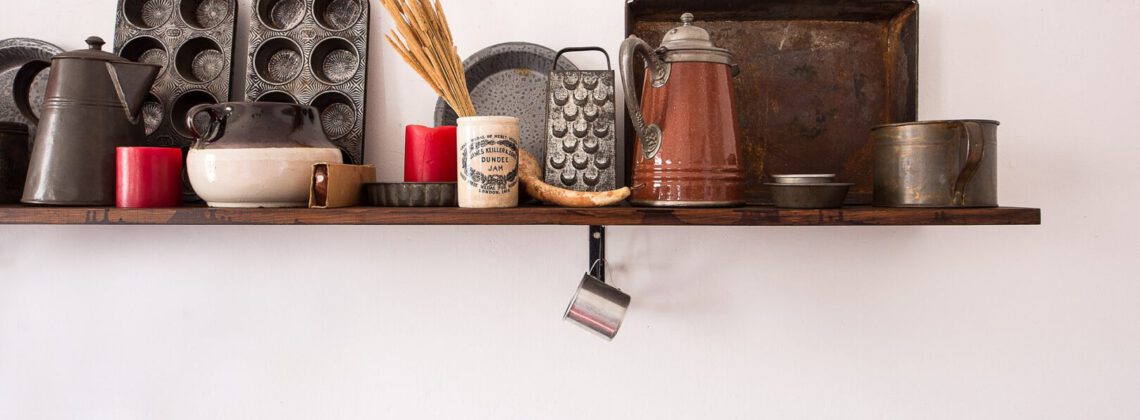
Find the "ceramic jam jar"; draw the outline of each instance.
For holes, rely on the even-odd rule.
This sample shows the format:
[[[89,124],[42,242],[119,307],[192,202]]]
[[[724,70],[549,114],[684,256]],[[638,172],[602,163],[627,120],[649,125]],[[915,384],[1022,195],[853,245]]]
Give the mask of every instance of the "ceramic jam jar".
[[[214,105],[201,105],[191,109],[186,120],[187,127],[196,139],[187,157],[187,170],[190,182],[197,195],[203,199],[212,207],[243,207],[247,208],[302,207],[307,205],[313,165],[317,163],[343,163],[342,151],[328,140],[322,129],[318,112],[314,107],[280,103],[222,103]]]

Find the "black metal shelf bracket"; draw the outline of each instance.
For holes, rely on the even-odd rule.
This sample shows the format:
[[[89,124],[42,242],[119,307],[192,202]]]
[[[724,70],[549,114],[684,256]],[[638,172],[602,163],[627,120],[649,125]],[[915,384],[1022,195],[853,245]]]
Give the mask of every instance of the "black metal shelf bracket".
[[[591,225],[589,228],[589,258],[588,267],[590,267],[590,274],[603,282],[606,282],[605,274],[606,270],[605,239],[606,227],[599,225]]]

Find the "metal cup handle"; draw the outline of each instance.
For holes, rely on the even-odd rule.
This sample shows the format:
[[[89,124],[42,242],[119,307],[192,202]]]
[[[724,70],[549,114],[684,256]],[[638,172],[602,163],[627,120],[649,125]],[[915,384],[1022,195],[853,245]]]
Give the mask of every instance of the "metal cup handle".
[[[981,123],[970,121],[961,121],[960,123],[967,140],[967,158],[966,163],[959,174],[955,183],[953,194],[953,199],[954,205],[959,206],[965,205],[966,197],[966,190],[981,165],[985,152],[985,133],[984,128]],[[977,136],[971,133],[972,129],[977,129]]]
[[[201,104],[191,108],[187,114],[186,119],[186,124],[188,129],[195,139],[208,143],[212,143],[216,141],[224,131],[226,119],[228,118],[230,109],[226,107],[225,112],[220,112],[215,104]],[[210,116],[210,124],[205,134],[200,133],[195,123],[196,116],[204,112]]]
[[[625,102],[636,133],[641,140],[642,152],[646,160],[656,156],[661,147],[662,133],[659,126],[655,124],[647,124],[641,111],[641,102],[638,96],[634,68],[634,58],[639,57],[643,59],[646,65],[650,69],[651,87],[658,88],[664,86],[669,78],[670,66],[658,58],[652,48],[640,38],[632,35],[623,42],[620,50],[619,59],[623,83],[625,87]]]

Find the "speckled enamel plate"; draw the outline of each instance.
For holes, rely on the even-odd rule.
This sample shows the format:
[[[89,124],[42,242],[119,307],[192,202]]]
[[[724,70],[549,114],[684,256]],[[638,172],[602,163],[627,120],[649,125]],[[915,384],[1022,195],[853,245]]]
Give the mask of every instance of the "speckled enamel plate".
[[[513,116],[520,119],[520,139],[522,147],[541,161],[546,149],[545,127],[546,99],[549,73],[553,67],[556,51],[540,45],[520,42],[512,42],[495,45],[481,50],[464,61],[465,73],[477,113],[481,116]],[[457,115],[441,98],[437,103],[435,115],[436,126],[456,125]],[[559,62],[558,71],[578,70],[576,66],[564,56]]]
[[[40,40],[24,38],[13,38],[0,41],[0,89],[4,89],[0,95],[0,121],[29,124],[30,136],[35,136],[35,127],[18,111],[13,98],[14,80],[17,72],[26,63],[37,60],[50,62],[53,55],[63,52],[60,48],[54,45]],[[43,96],[49,71],[45,69],[38,74],[31,90],[32,94],[31,101],[33,112],[38,113],[39,107],[42,103]]]

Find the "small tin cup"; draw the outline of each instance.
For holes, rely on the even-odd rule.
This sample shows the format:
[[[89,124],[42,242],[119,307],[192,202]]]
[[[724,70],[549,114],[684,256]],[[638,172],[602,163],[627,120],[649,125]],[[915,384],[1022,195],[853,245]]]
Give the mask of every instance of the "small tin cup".
[[[608,340],[612,340],[619,331],[631,301],[631,296],[607,284],[591,274],[587,273],[583,278],[578,289],[564,314],[564,319]]]

